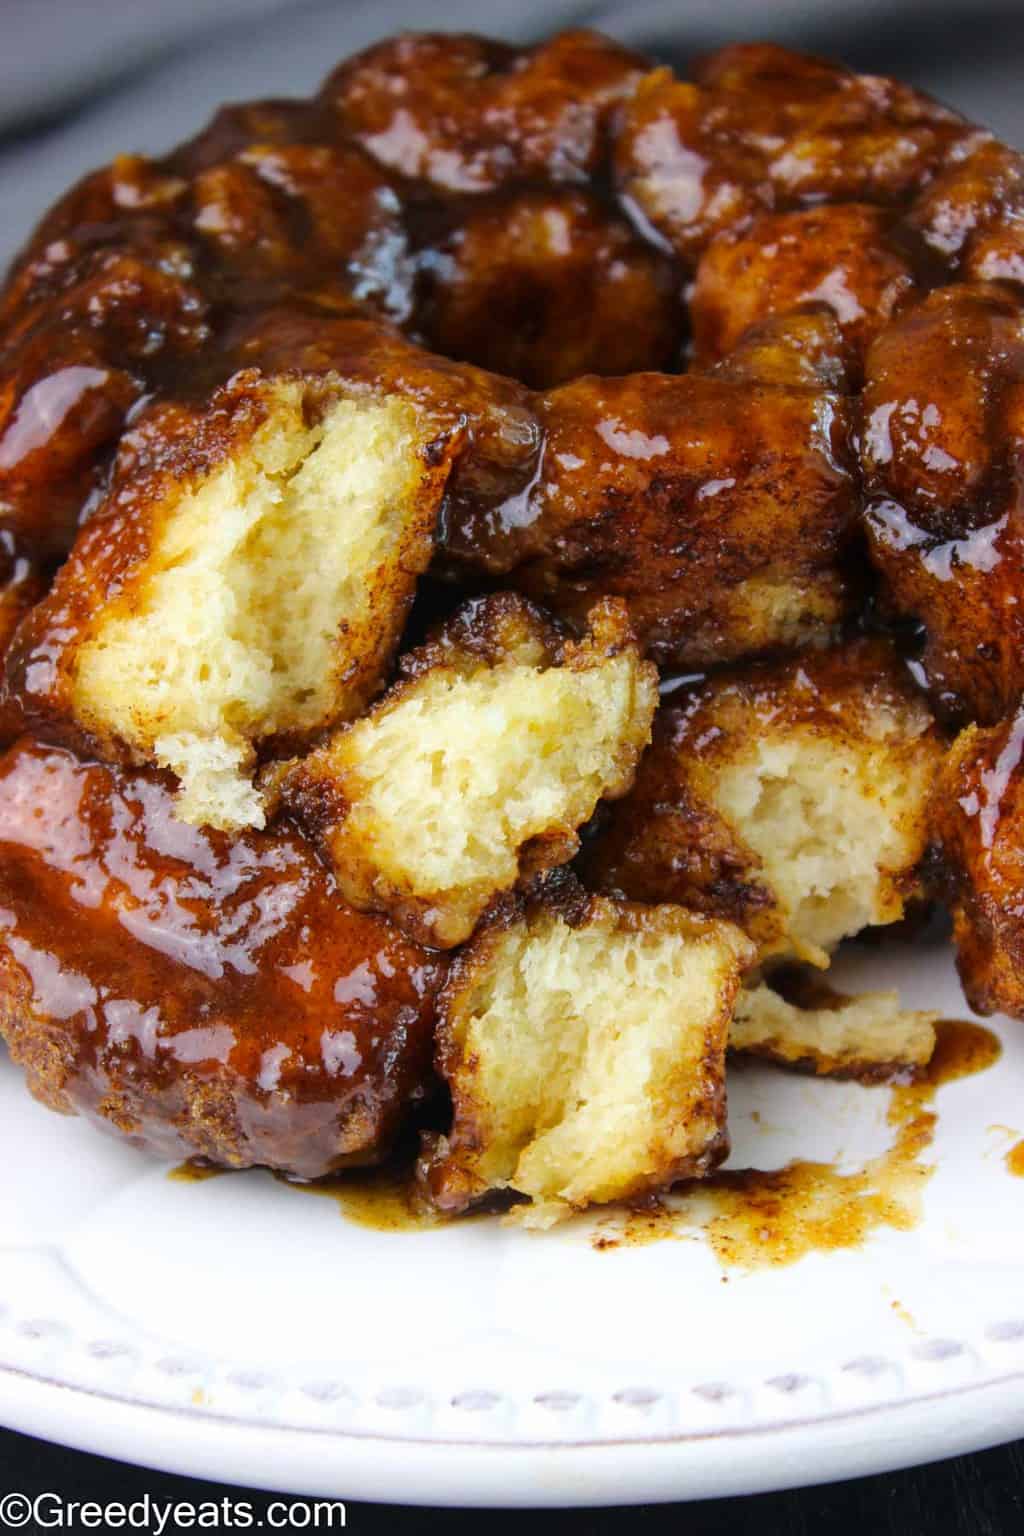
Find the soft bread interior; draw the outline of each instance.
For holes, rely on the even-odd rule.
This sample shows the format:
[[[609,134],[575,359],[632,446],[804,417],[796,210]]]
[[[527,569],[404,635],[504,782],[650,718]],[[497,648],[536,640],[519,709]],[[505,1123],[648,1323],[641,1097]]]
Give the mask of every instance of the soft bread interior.
[[[516,884],[524,846],[546,839],[555,857],[538,856],[540,865],[563,861],[576,849],[575,829],[589,818],[601,796],[625,790],[649,733],[657,698],[653,669],[641,663],[634,645],[607,649],[586,639],[560,664],[540,644],[526,638],[497,661],[434,665],[335,737],[331,745],[299,767],[299,778],[331,787],[345,807],[344,817],[326,838],[344,893],[357,905],[378,905],[421,928],[420,937],[448,946],[467,938],[493,894]]]
[[[904,750],[887,751],[879,720],[879,735],[860,740],[842,731],[828,732],[798,725],[766,729],[720,768],[710,790],[716,806],[762,863],[761,875],[781,907],[788,951],[821,966],[840,940],[870,925],[889,923],[902,916],[904,894],[898,878],[915,866],[922,852],[924,813],[934,773],[934,753],[925,750],[916,760],[905,751],[907,736],[900,743]]]
[[[549,913],[516,923],[484,947],[468,981],[454,999],[446,1028],[456,1066],[449,1076],[456,1110],[454,1142],[443,1150],[470,1180],[477,1195],[492,1189],[511,1189],[532,1198],[533,1206],[518,1213],[530,1224],[545,1225],[576,1208],[656,1188],[684,1174],[705,1171],[724,1147],[724,1053],[729,1015],[747,943],[733,927],[712,922],[695,927],[674,908],[653,908],[648,923],[623,924],[613,901],[595,901],[590,919],[579,927]]]
[[[823,1007],[798,1007],[763,982],[740,992],[729,1034],[730,1049],[749,1052],[825,1075],[874,1079],[892,1076],[927,1065],[934,1051],[936,1013],[901,1009],[897,992],[877,992],[836,999]]]
[[[182,779],[179,813],[186,820],[227,828],[264,824],[262,801],[249,779],[254,743],[262,738],[311,730],[362,707],[367,689],[366,663],[393,626],[388,603],[403,598],[416,570],[394,572],[420,519],[423,429],[414,406],[395,398],[378,401],[339,399],[311,420],[304,409],[303,386],[299,381],[278,385],[270,417],[244,446],[202,482],[186,487],[162,517],[142,580],[129,598],[96,625],[77,660],[75,712],[86,725],[95,720]],[[429,556],[429,529],[425,533],[420,567]]]

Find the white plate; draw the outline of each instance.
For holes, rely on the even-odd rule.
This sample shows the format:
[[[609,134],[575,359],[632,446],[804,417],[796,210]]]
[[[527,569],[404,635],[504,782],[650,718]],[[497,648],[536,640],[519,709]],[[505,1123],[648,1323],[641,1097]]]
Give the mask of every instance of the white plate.
[[[0,1253],[0,1419],[14,1428],[160,1468],[313,1495],[456,1504],[593,1504],[743,1493],[873,1472],[985,1446],[1024,1433],[1024,1181],[1009,1176],[1003,1157],[1024,1124],[1024,1028],[995,1020],[1005,1051],[995,1068],[938,1089],[939,1122],[921,1222],[911,1231],[879,1229],[859,1249],[813,1253],[791,1267],[723,1272],[703,1235],[597,1252],[587,1220],[541,1235],[485,1220],[439,1229],[380,1233],[344,1220],[337,1206],[254,1173],[189,1184],[168,1180],[166,1169],[75,1120],[61,1120],[33,1104],[10,1062],[0,1056]],[[732,1088],[733,1164],[777,1167],[792,1157],[830,1158],[852,1169],[886,1146],[888,1089],[822,1083],[756,1068]],[[901,985],[906,1003],[966,1014],[948,954],[901,948],[842,961],[843,985]]]

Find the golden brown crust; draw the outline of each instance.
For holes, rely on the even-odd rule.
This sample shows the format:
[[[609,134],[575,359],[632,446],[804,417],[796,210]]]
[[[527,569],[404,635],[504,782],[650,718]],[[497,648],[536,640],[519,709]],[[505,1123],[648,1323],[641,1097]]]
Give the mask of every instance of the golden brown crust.
[[[907,1082],[921,1075],[935,1050],[935,1012],[903,1010],[896,991],[849,995],[836,992],[821,980],[820,972],[784,967],[773,972],[770,986],[763,980],[740,990],[730,1030],[730,1051],[740,1057],[757,1057],[805,1074],[870,1084],[895,1081]]]
[[[460,570],[498,574],[570,619],[579,619],[598,596],[624,598],[643,647],[658,663],[696,666],[826,637],[852,601],[851,580],[842,563],[854,539],[857,508],[845,402],[830,393],[760,386],[725,378],[639,374],[620,379],[583,378],[538,399],[544,446],[532,484],[497,507],[452,510],[447,522],[445,548]]]
[[[129,739],[112,728],[95,698],[87,698],[77,679],[83,651],[109,627],[144,613],[154,560],[186,495],[197,490],[228,465],[243,460],[263,428],[272,429],[277,415],[294,411],[293,391],[300,393],[300,417],[307,423],[323,420],[346,393],[345,382],[329,374],[266,376],[252,368],[237,372],[203,404],[157,403],[145,410],[121,440],[107,495],[83,529],[48,595],[25,620],[7,654],[3,699],[35,732],[120,763],[155,763],[154,726],[139,704],[138,728]],[[353,622],[339,632],[333,666],[332,708],[310,728],[319,732],[340,715],[353,715],[379,690],[396,648],[415,589],[415,580],[431,560],[434,530],[456,439],[428,415],[421,425],[418,455],[421,465],[415,498],[369,593],[369,619],[362,629]],[[275,727],[263,732],[263,747],[296,748],[312,732]]]
[[[344,905],[331,878],[296,832],[247,833],[235,839],[177,823],[167,786],[154,776],[122,774],[24,740],[0,762],[0,1028],[36,1096],[55,1109],[92,1116],[167,1157],[199,1155],[233,1166],[264,1164],[307,1178],[377,1156],[427,1082],[434,1000],[445,970],[439,958],[407,942],[386,921],[357,914]]]
[[[800,304],[748,326],[734,346],[714,365],[713,372],[719,377],[759,384],[814,388],[842,394],[850,392],[850,359],[834,309],[830,305],[815,302]]]
[[[1024,870],[1021,858],[1024,836],[1024,713],[1019,712],[992,729],[967,728],[953,744],[932,802],[933,857],[929,868],[934,885],[952,909],[960,975],[970,1006],[983,1014],[999,1011],[1024,1019]]]

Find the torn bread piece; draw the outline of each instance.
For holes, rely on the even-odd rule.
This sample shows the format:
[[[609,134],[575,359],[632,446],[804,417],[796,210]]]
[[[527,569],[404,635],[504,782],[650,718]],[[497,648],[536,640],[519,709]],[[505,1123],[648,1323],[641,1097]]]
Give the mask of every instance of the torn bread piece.
[[[609,824],[587,849],[584,872],[592,887],[636,900],[677,902],[738,922],[756,940],[763,960],[799,959],[824,968],[838,942],[866,927],[895,922],[919,887],[918,871],[927,841],[926,810],[944,750],[926,702],[916,691],[894,652],[880,641],[866,640],[832,651],[726,672],[688,687],[659,714],[652,747],[641,762],[634,789],[610,814]]]
[[[264,805],[251,780],[258,748],[269,741],[295,745],[364,707],[381,686],[420,573],[430,561],[434,529],[451,459],[451,446],[431,416],[404,397],[350,396],[339,378],[266,377],[251,369],[233,376],[202,408],[155,405],[123,441],[109,496],[84,528],[51,594],[20,637],[8,669],[8,686],[46,735],[65,735],[109,759],[169,768],[182,783],[176,811],[183,820],[224,829],[264,825]]]
[[[626,793],[649,734],[658,696],[655,668],[640,659],[621,601],[605,600],[591,611],[586,635],[570,640],[529,602],[513,594],[497,594],[469,602],[424,646],[404,658],[402,679],[364,717],[334,733],[327,743],[287,770],[280,782],[285,805],[300,817],[319,841],[346,898],[359,909],[385,911],[420,941],[448,948],[465,940],[496,893],[510,889],[520,878],[568,861],[578,849],[577,828],[590,818],[599,800]]]
[[[786,974],[770,985],[763,981],[740,990],[729,1034],[729,1050],[761,1057],[817,1075],[878,1082],[914,1075],[927,1065],[935,1049],[937,1013],[902,1009],[897,991],[884,991],[845,996],[811,984],[807,976]]]
[[[736,927],[670,906],[648,907],[585,895],[572,878],[555,877],[538,899],[526,904],[510,899],[457,957],[442,994],[437,1063],[451,1090],[454,1114],[450,1135],[426,1138],[420,1180],[437,1208],[456,1212],[500,1190],[529,1196],[533,1204],[515,1210],[525,1224],[544,1227],[590,1204],[639,1196],[711,1170],[727,1154],[724,1059],[733,1002],[754,947]]]

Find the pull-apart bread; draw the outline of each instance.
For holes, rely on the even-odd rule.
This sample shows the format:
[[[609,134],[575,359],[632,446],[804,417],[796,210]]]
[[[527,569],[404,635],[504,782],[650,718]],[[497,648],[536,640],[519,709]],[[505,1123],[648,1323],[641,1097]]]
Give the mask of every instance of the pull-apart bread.
[[[0,296],[0,1027],[36,1094],[165,1154],[317,1177],[424,1136],[417,1188],[445,1212],[504,1201],[533,1224],[707,1174],[727,1152],[726,1061],[744,1053],[820,1074],[879,1079],[921,1070],[934,1046],[933,1017],[882,993],[839,999],[812,982],[844,941],[932,902],[952,908],[964,982],[974,1004],[1024,1014],[1024,939],[1018,931],[1024,823],[1015,813],[1024,684],[1024,159],[983,130],[903,84],[763,44],[729,46],[697,63],[687,80],[601,35],[576,29],[526,49],[467,35],[400,35],[339,64],[312,98],[236,104],[160,159],[127,154],[73,186],[31,235]]]

